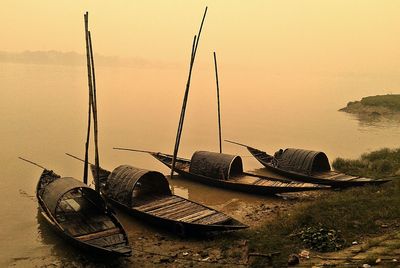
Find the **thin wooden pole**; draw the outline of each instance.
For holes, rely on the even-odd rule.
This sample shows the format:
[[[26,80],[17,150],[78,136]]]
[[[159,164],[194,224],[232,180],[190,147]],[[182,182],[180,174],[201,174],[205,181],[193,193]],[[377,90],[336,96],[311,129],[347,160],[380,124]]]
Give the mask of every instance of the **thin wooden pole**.
[[[114,150],[122,150],[135,152],[146,153],[152,154],[157,152],[155,152],[144,150],[135,149],[127,148],[117,147],[113,147]]]
[[[85,160],[78,157],[74,155],[67,153],[65,153],[66,155],[71,157],[72,158],[73,158],[82,162],[85,162]],[[94,165],[92,163],[88,162],[90,165]]]
[[[91,117],[92,107],[93,95],[92,86],[91,65],[90,55],[89,48],[88,22],[88,13],[87,11],[84,15],[85,32],[86,50],[87,63],[88,81],[89,97],[88,120],[87,133],[85,147],[85,155],[84,168],[83,181],[86,185],[88,182],[88,156],[90,140]]]
[[[34,162],[24,158],[20,157],[17,157],[20,159],[31,164],[36,166],[45,170],[46,170],[48,169]]]
[[[245,147],[253,148],[253,147],[240,143],[233,141],[225,139],[224,141],[229,143],[234,144]]]
[[[175,167],[176,160],[179,148],[180,140],[184,121],[185,113],[188,97],[190,86],[192,71],[194,64],[196,54],[201,34],[202,29],[207,12],[208,8],[206,6],[204,13],[199,30],[197,37],[195,36],[193,41],[192,48],[189,70],[188,78],[186,86],[185,93],[182,106],[180,118],[178,125],[178,127],[176,139],[171,167],[171,178],[173,178],[173,175]]]
[[[222,137],[221,130],[221,123],[220,106],[220,102],[219,87],[218,70],[217,65],[216,52],[214,52],[213,55],[214,55],[214,59],[215,71],[216,79],[217,95],[218,113],[218,118],[219,136],[219,148],[221,154],[222,152],[222,144],[221,135]]]
[[[98,123],[97,102],[97,94],[96,87],[95,72],[94,61],[92,44],[91,33],[89,30],[88,34],[89,40],[90,55],[91,65],[91,69],[93,82],[93,97],[92,102],[94,125],[94,131],[95,153],[95,164],[96,168],[95,185],[95,189],[98,193],[100,190],[100,183],[99,174],[100,168],[99,159],[98,138]]]

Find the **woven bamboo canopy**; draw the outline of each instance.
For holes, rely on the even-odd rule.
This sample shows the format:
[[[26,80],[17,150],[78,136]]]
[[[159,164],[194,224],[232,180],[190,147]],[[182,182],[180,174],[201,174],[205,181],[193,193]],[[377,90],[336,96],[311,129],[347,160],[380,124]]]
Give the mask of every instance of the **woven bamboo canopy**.
[[[288,148],[288,149],[278,151],[275,153],[275,157],[278,163],[278,167],[290,170],[296,171],[300,171],[304,173],[309,173],[317,171],[330,171],[331,169],[328,158],[324,152],[307,150],[301,149]]]
[[[105,191],[108,197],[118,202],[130,207],[136,199],[151,195],[171,194],[168,182],[164,175],[159,172],[142,169],[127,165],[121,165],[113,170],[107,180],[105,187]]]
[[[243,167],[242,160],[240,156],[231,155],[227,154],[211,152],[203,151],[196,151],[191,158],[191,162],[189,171],[192,173],[209,177],[224,180],[230,179],[233,175],[243,173]]]

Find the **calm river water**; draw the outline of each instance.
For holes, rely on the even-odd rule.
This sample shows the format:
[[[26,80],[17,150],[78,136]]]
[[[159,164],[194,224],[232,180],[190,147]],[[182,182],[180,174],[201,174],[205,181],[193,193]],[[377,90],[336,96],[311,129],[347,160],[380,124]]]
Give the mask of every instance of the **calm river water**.
[[[37,65],[0,63],[0,157],[1,169],[0,192],[1,211],[0,232],[0,266],[12,265],[21,266],[24,260],[33,260],[50,255],[65,256],[64,245],[38,219],[37,203],[34,197],[34,189],[41,170],[17,159],[21,155],[61,174],[80,178],[82,174],[82,164],[65,156],[64,151],[82,156],[84,147],[87,106],[87,86],[85,66]],[[260,70],[240,70],[230,67],[220,70],[220,81],[222,104],[223,137],[258,147],[270,152],[286,147],[295,147],[324,150],[332,161],[336,157],[357,158],[361,153],[384,147],[397,147],[400,140],[400,124],[395,121],[362,122],[353,116],[336,111],[348,102],[368,95],[393,93],[400,88],[400,78],[371,75],[316,73],[266,73]],[[121,146],[171,153],[173,146],[186,77],[186,68],[143,69],[98,67],[97,72],[101,165],[110,169],[125,163],[145,168],[158,170],[166,174],[168,170],[149,155],[116,151],[112,147]],[[195,150],[218,150],[214,73],[211,68],[200,65],[194,73],[179,155],[189,158]],[[256,197],[197,185],[179,180],[171,180],[175,193],[217,207],[235,198],[250,202]],[[224,143],[224,152],[244,155],[245,169],[256,169],[261,167],[244,149]],[[143,231],[147,228],[139,223],[131,224],[132,218],[121,215],[123,221],[129,227]]]

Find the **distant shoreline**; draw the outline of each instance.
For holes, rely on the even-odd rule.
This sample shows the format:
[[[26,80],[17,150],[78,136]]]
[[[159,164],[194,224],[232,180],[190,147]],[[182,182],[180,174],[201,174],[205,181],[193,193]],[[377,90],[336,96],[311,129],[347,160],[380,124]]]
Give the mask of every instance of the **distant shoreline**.
[[[86,66],[86,55],[72,51],[66,52],[51,50],[48,51],[34,51],[12,52],[0,51],[0,63],[30,64],[77,66]],[[95,54],[97,66],[123,67],[134,68],[144,68],[171,69],[180,67],[176,63],[170,62],[153,61],[138,57],[129,57],[107,56],[99,54]]]

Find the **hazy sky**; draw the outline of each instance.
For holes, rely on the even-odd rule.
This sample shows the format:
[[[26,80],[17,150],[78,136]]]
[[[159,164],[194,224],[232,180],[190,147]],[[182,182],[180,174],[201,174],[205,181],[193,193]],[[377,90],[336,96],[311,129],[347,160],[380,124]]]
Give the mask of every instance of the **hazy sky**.
[[[225,64],[241,68],[259,68],[268,70],[324,72],[369,73],[400,73],[400,1],[377,0],[359,1],[340,0],[324,1],[319,0],[267,1],[148,1],[98,0],[94,1],[46,0],[35,1],[1,0],[0,16],[0,51],[46,50],[75,51],[84,54],[83,13],[89,10],[95,52],[106,55],[136,57],[156,61],[187,63],[193,36],[197,32],[204,7],[208,5],[209,9],[199,50],[198,58],[200,62],[211,60],[211,51],[216,50]]]

